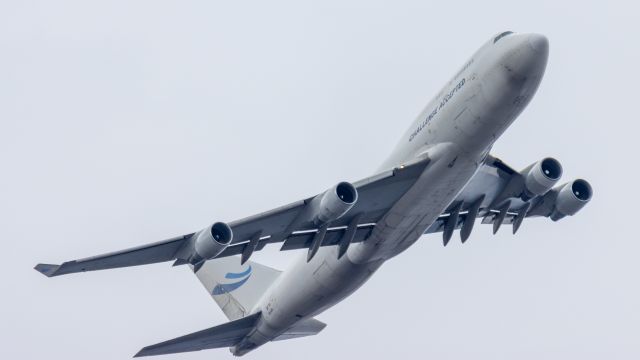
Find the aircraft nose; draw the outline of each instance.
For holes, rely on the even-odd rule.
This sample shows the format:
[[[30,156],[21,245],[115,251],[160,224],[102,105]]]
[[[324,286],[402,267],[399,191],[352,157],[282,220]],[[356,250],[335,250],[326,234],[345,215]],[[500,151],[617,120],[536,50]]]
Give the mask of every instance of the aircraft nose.
[[[549,47],[549,43],[547,38],[543,35],[539,34],[530,34],[527,39],[530,47],[532,48],[534,52],[541,54],[548,54]]]
[[[549,44],[547,39],[544,35],[536,34],[519,34],[512,36],[509,42],[505,42],[505,51],[502,63],[508,75],[518,79],[537,78],[542,76],[547,62],[549,50]]]

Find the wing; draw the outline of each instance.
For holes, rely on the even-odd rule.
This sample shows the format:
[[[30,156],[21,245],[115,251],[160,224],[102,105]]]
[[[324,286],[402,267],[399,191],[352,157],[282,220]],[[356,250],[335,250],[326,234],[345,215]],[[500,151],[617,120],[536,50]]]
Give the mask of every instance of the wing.
[[[233,233],[233,240],[216,258],[242,254],[242,262],[246,261],[254,251],[261,250],[269,243],[282,243],[282,250],[307,248],[339,244],[348,235],[349,243],[364,241],[375,224],[387,211],[414,183],[431,161],[427,158],[420,158],[413,162],[359,181],[353,184],[358,193],[358,201],[348,212],[325,227],[323,237],[318,243],[318,226],[304,216],[315,196],[286,205],[279,208],[229,223]],[[72,273],[140,265],[175,260],[174,266],[189,263],[188,255],[192,252],[194,233],[181,236],[157,243],[93,257],[66,262],[60,265],[38,264],[35,269],[49,277]]]
[[[475,218],[482,218],[481,224],[492,224],[494,235],[503,224],[511,224],[513,233],[517,232],[526,217],[549,217],[555,221],[567,215],[573,215],[573,213],[565,214],[558,213],[558,198],[563,189],[572,189],[577,184],[581,182],[585,183],[588,191],[576,212],[590,200],[591,194],[591,187],[583,180],[576,180],[547,191],[539,195],[524,194],[527,170],[539,163],[534,163],[529,167],[519,172],[493,156],[488,156],[484,163],[463,190],[447,209],[424,233],[427,234],[439,232],[443,232],[443,242],[446,247],[455,229],[460,229],[461,239],[463,243],[468,239],[475,222]]]
[[[358,201],[349,212],[330,225],[334,227],[347,226],[356,214],[362,214],[359,222],[364,224],[369,223],[374,223],[382,217],[386,212],[413,184],[426,166],[426,161],[412,165],[388,171],[369,178],[364,179],[353,184],[358,191]],[[241,243],[249,240],[259,230],[265,238],[271,235],[286,232],[289,226],[313,198],[313,197],[284,206],[280,208],[233,222],[229,224],[233,230],[234,237],[233,244]],[[315,230],[314,224],[308,223],[292,230],[296,231]]]
[[[182,236],[155,243],[93,257],[77,260],[69,261],[60,265],[44,264],[39,264],[34,268],[48,277],[86,271],[99,270],[148,264],[169,261],[173,260],[178,250],[191,238],[192,234]]]
[[[376,223],[410,188],[431,162],[427,156],[410,163],[362,180],[353,184],[358,193],[358,200],[353,207],[336,220],[320,226],[309,219],[308,212],[317,196],[298,201],[279,208],[229,223],[233,233],[232,241],[214,258],[240,255],[243,263],[256,251],[262,250],[267,244],[280,243],[282,250],[309,249],[308,259],[312,258],[320,246],[339,246],[338,256],[342,256],[350,244],[365,241]],[[557,215],[556,201],[563,190],[553,189],[539,196],[523,196],[524,176],[495,157],[487,156],[486,160],[471,180],[443,214],[424,233],[442,232],[444,245],[448,244],[455,230],[459,229],[463,244],[468,239],[474,226],[476,218],[481,217],[484,224],[492,224],[494,234],[504,224],[513,224],[513,233],[517,231],[525,217],[538,216],[550,217],[554,220],[561,218],[563,214]],[[196,272],[206,259],[196,263],[189,257],[192,253],[197,232],[153,244],[99,256],[67,262],[60,265],[38,264],[35,269],[49,277],[71,273],[140,265],[175,260],[174,265],[192,263]]]

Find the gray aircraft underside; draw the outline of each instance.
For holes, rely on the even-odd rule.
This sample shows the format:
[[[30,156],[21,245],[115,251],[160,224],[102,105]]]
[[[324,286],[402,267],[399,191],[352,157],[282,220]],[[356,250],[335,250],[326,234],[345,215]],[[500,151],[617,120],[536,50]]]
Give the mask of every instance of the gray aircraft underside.
[[[60,265],[38,264],[35,269],[49,277],[73,273],[172,261],[175,265],[189,265],[231,322],[144,348],[135,356],[144,356],[229,347],[234,355],[242,355],[268,342],[317,334],[326,326],[314,317],[355,291],[387,260],[403,252],[424,234],[442,232],[445,247],[458,229],[462,243],[468,240],[477,218],[497,232],[502,225],[510,224],[514,235],[527,217],[547,217],[555,221],[578,212],[591,199],[592,189],[587,181],[579,179],[557,186],[563,168],[557,160],[548,157],[518,171],[488,153],[492,145],[528,104],[538,88],[547,64],[548,40],[542,35],[505,32],[493,37],[481,47],[414,121],[377,174],[354,183],[342,182],[319,194],[266,212],[228,223],[218,222],[199,231],[151,244],[98,256],[65,262]],[[252,254],[272,243],[278,243],[282,250],[308,249],[284,273],[250,261]]]

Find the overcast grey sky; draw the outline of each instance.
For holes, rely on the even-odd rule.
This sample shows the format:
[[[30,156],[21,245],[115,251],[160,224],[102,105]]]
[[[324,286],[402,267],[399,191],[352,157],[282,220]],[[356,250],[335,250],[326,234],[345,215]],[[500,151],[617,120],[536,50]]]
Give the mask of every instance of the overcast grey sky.
[[[320,192],[340,180],[358,180],[375,170],[422,107],[485,40],[502,30],[547,34],[551,46],[546,76],[535,99],[495,146],[493,153],[519,169],[547,155],[563,162],[566,180],[584,176],[596,191],[592,203],[576,216],[556,223],[543,219],[527,221],[515,238],[506,228],[495,237],[487,226],[479,226],[464,247],[456,240],[443,249],[439,235],[426,237],[382,268],[359,292],[318,318],[329,325],[319,336],[270,344],[248,355],[247,359],[405,358],[436,359],[640,359],[639,235],[634,231],[637,214],[638,90],[640,51],[638,8],[632,1],[322,1],[0,1],[0,239],[2,246],[0,317],[0,359],[126,359],[147,345],[227,321],[190,271],[165,264],[48,279],[31,269],[38,262],[58,262],[147,243],[197,230],[216,220],[230,221]],[[292,257],[272,249],[255,256],[255,260],[283,269]],[[226,349],[164,357],[168,359],[230,359]]]

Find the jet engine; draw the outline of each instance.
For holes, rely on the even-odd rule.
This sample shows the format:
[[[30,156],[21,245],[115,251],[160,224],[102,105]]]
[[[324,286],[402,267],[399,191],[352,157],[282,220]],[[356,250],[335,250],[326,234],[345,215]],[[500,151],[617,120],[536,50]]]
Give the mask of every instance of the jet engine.
[[[592,187],[586,180],[578,179],[561,186],[558,191],[553,212],[551,213],[550,218],[555,221],[560,219],[568,215],[573,215],[585,206],[590,200],[592,196]]]
[[[212,225],[202,230],[195,235],[194,247],[195,255],[200,259],[210,259],[215,257],[225,250],[227,246],[231,243],[233,236],[232,229],[225,223],[221,222],[217,222]]]
[[[526,168],[522,173],[524,180],[525,190],[523,195],[527,199],[547,193],[557,182],[560,178],[563,172],[561,164],[554,158],[547,157],[542,160],[535,163]]]
[[[349,211],[354,205],[358,198],[358,193],[356,188],[348,182],[341,182],[336,185],[317,197],[312,201],[313,215],[314,213],[313,222],[317,224],[326,224],[339,218]]]

